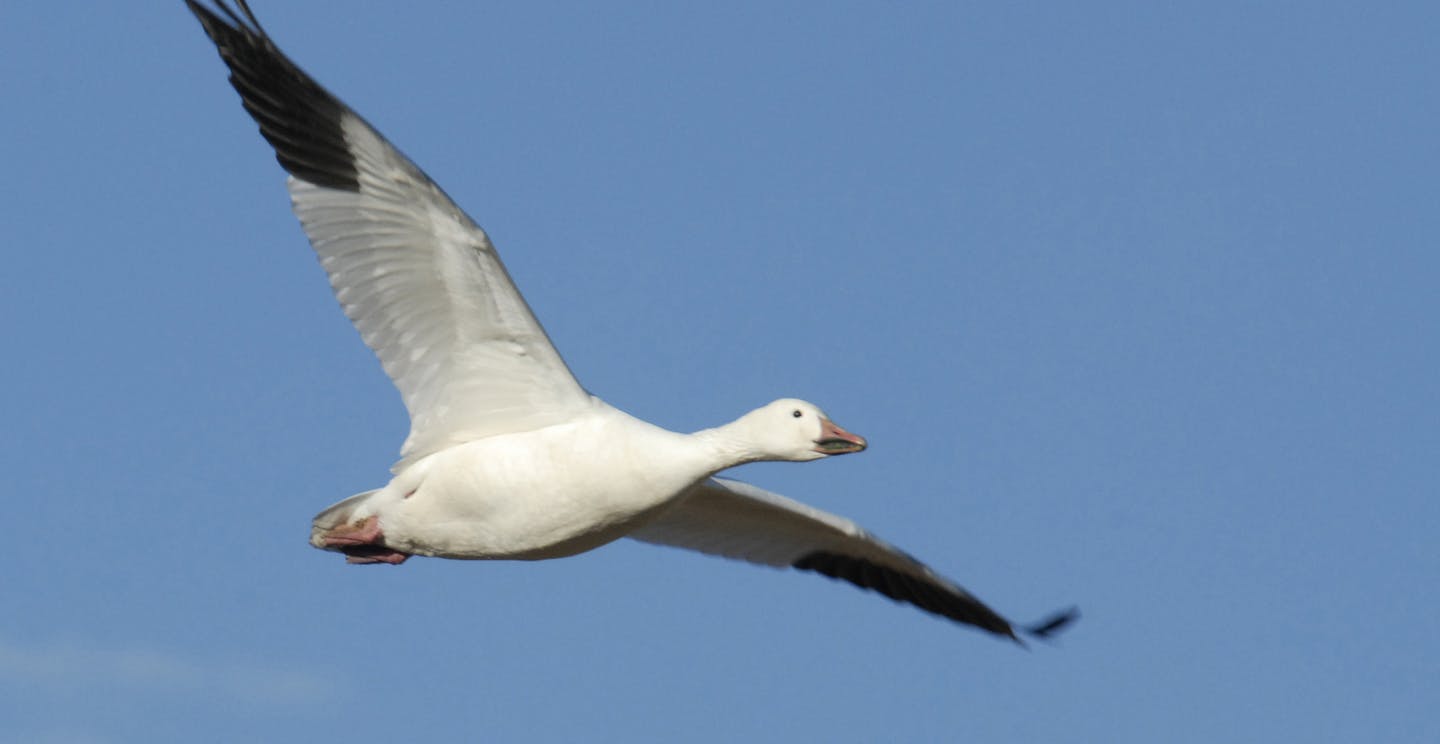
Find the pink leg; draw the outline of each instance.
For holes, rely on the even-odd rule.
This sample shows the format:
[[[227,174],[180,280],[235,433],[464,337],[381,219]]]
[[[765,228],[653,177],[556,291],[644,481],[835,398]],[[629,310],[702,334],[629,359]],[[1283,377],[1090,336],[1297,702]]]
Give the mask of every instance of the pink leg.
[[[381,563],[393,565],[398,565],[409,559],[410,555],[379,546],[359,546],[344,549],[347,563],[354,564],[372,564]]]
[[[382,563],[396,565],[403,563],[410,555],[389,548],[383,544],[383,533],[379,527],[377,517],[372,515],[357,523],[348,525],[341,525],[327,531],[322,538],[323,546],[337,548],[347,556],[347,563],[358,564],[369,564]]]
[[[378,525],[378,518],[372,515],[357,523],[348,525],[342,525],[332,528],[325,533],[322,539],[324,546],[329,547],[368,545],[377,544],[384,537]]]

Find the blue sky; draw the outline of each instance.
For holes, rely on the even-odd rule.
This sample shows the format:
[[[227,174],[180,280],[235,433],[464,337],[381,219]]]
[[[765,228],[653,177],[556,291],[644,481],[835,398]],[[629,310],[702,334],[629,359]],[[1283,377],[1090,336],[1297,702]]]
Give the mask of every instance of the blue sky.
[[[1436,9],[1429,4],[885,3],[467,3],[256,2],[256,12],[289,54],[403,148],[491,233],[517,281],[583,384],[615,405],[673,429],[702,429],[778,396],[804,396],[873,443],[865,454],[816,464],[748,466],[733,475],[858,520],[1022,622],[1074,602],[1086,616],[1058,645],[1025,651],[837,583],[631,543],[548,564],[412,561],[400,568],[354,568],[305,544],[310,516],[336,499],[382,484],[408,425],[398,396],[338,309],[288,207],[281,171],[241,107],[210,44],[178,0],[158,3],[8,3],[0,14],[7,270],[0,272],[6,483],[0,625],[0,742],[278,742],[358,731],[367,740],[1432,742],[1440,738],[1439,614],[1440,238]]]

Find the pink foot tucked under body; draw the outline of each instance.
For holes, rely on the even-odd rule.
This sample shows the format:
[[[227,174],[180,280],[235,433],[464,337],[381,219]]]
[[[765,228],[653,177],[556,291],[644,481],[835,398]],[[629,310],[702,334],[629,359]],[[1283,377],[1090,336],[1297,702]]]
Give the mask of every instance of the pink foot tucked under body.
[[[369,545],[379,544],[383,536],[378,524],[378,517],[372,515],[357,523],[336,526],[325,532],[322,538],[323,546],[330,547]]]
[[[409,559],[410,555],[381,546],[366,545],[342,548],[342,552],[346,554],[346,562],[352,564],[373,564],[380,563],[398,565]]]
[[[327,531],[322,538],[322,542],[325,547],[337,548],[347,556],[347,562],[354,564],[367,564],[382,563],[396,565],[403,563],[410,555],[391,549],[383,544],[383,533],[379,527],[378,518],[372,515],[357,523],[338,526]]]

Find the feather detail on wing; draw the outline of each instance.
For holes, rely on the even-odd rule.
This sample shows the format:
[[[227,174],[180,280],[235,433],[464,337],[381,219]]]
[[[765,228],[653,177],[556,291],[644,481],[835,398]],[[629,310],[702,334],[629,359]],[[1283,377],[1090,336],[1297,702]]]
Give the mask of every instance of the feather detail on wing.
[[[739,481],[711,478],[697,485],[653,521],[628,535],[633,539],[766,565],[811,571],[842,580],[949,619],[1017,640],[1012,624],[967,591],[901,550],[871,535],[851,521]],[[1037,637],[1050,636],[1079,615],[1073,610],[1065,610],[1023,630]]]
[[[237,2],[243,17],[221,1],[216,4],[229,20],[192,0],[186,0],[232,72],[230,80],[288,173],[293,206],[343,308],[399,390],[411,417],[411,429],[395,471],[450,445],[487,436],[536,429],[572,418],[591,404],[514,285],[486,234],[426,175],[345,104],[323,88],[284,55],[264,32],[243,0]]]

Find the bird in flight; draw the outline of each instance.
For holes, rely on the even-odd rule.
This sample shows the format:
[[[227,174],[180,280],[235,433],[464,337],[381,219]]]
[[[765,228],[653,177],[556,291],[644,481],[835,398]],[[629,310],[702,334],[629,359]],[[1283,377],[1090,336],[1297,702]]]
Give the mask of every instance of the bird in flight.
[[[215,0],[213,7],[185,0],[231,72],[229,80],[285,170],[292,205],[342,307],[400,391],[412,424],[388,484],[330,505],[313,520],[310,543],[359,564],[401,564],[412,556],[534,560],[567,557],[625,538],[837,578],[945,618],[1021,642],[1016,627],[966,590],[846,519],[716,473],[754,461],[810,461],[863,451],[867,440],[840,427],[815,405],[796,399],[776,400],[721,426],[688,434],[669,431],[626,414],[587,392],[571,373],[509,276],[487,234],[416,166],[357,114],[292,62],[264,31],[245,0]],[[1019,630],[1032,637],[1049,637],[1079,616],[1073,607]]]

